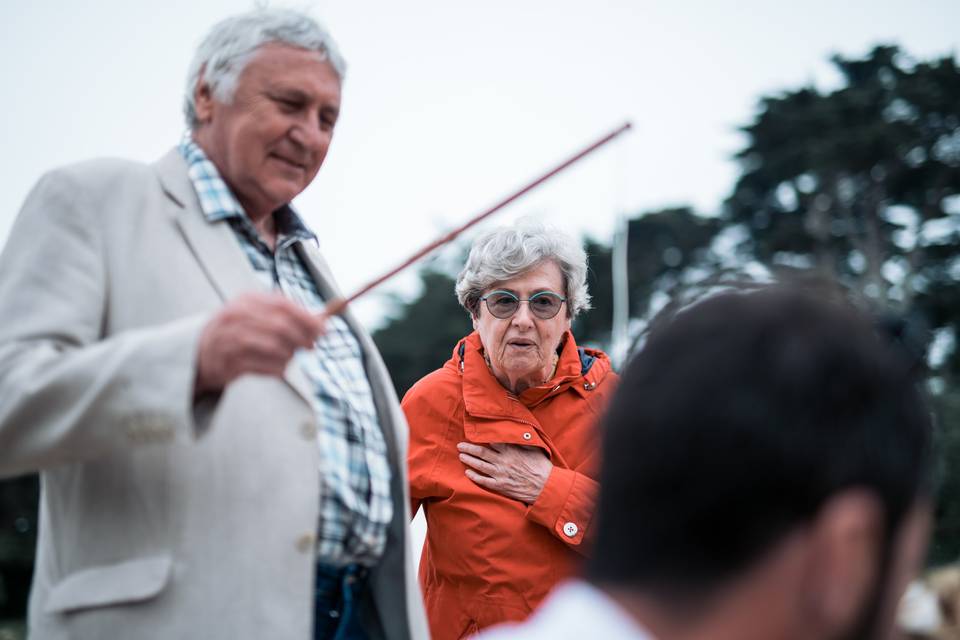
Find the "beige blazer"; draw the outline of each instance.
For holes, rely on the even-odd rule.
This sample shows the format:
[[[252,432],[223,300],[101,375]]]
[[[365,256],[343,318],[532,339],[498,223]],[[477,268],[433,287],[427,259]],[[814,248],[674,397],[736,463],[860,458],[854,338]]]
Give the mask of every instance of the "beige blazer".
[[[197,404],[192,399],[197,339],[206,320],[230,298],[262,287],[227,223],[209,224],[203,217],[183,160],[174,149],[152,166],[120,160],[97,160],[50,172],[32,190],[0,256],[0,476],[40,470],[42,486],[38,551],[29,615],[30,635],[42,639],[154,638],[161,639],[312,639],[314,547],[319,501],[319,461],[308,387],[298,369],[291,365],[284,380],[248,375],[231,384],[220,397]],[[366,332],[347,312],[346,319],[360,340],[388,448],[393,475],[394,514],[385,557],[372,575],[372,596],[361,607],[374,638],[427,638],[427,629],[411,563],[406,529],[410,519],[406,474],[407,427],[381,358]],[[325,297],[337,294],[329,269],[312,244],[298,247]]]

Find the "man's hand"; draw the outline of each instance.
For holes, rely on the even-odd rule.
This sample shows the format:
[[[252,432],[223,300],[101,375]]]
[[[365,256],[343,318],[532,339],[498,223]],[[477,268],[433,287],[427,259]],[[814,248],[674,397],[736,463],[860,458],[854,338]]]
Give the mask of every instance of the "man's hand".
[[[228,304],[209,321],[200,334],[197,357],[197,375],[195,385],[195,394],[220,391],[230,382],[245,374],[260,374],[280,377],[297,348],[311,348],[324,329],[323,320],[279,294],[251,293],[239,297]]]
[[[468,467],[465,472],[468,478],[480,486],[510,498],[518,500],[528,505],[532,504],[539,495],[548,479],[553,465],[543,451],[539,448],[508,444],[492,443],[489,447],[462,442],[457,445],[460,452],[459,458]]]

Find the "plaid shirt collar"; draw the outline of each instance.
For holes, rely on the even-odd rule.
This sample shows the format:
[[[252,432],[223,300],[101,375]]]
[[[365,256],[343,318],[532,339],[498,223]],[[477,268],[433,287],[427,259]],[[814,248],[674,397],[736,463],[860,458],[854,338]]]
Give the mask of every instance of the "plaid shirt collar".
[[[227,219],[234,219],[246,227],[257,237],[255,229],[238,201],[220,175],[216,167],[192,138],[190,131],[184,134],[178,147],[180,153],[187,163],[189,176],[199,199],[200,205],[206,219],[211,223]],[[285,204],[274,212],[277,229],[277,246],[281,247],[298,240],[304,241],[311,240],[317,244],[317,239],[289,204]]]

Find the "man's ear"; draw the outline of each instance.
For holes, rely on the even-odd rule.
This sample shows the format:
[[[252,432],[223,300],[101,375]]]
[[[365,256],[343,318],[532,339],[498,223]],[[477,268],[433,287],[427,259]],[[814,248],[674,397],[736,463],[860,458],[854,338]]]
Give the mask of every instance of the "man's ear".
[[[847,629],[856,622],[879,579],[879,562],[883,539],[884,515],[883,506],[874,494],[864,489],[848,489],[829,499],[820,510],[812,525],[810,554],[805,590],[810,608],[808,613],[823,631],[825,637],[831,637],[840,630]]]
[[[212,116],[213,106],[213,97],[211,88],[205,79],[205,68],[201,68],[194,90],[194,97],[195,111],[197,119],[201,124],[209,122]]]

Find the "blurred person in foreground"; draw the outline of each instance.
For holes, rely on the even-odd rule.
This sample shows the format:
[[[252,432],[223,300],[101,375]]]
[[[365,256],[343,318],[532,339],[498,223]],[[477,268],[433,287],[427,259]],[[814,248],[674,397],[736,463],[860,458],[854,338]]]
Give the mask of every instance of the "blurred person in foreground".
[[[595,553],[587,562],[583,578],[560,586],[525,625],[492,630],[485,640],[583,638],[651,640],[865,640],[891,637],[895,604],[924,554],[930,523],[930,415],[908,364],[855,310],[824,297],[777,287],[750,293],[725,293],[695,305],[652,332],[644,348],[629,364],[602,425],[604,441]]]
[[[565,234],[528,220],[518,225],[489,231],[476,240],[455,285],[459,301],[471,316],[475,331],[454,346],[450,361],[412,386],[401,403],[411,427],[410,472],[413,513],[422,505],[428,527],[419,574],[434,640],[459,638],[501,621],[524,619],[556,583],[571,574],[592,543],[600,440],[594,426],[614,387],[616,376],[605,353],[578,347],[570,331],[571,321],[590,304],[586,284],[586,256],[581,246]]]
[[[189,131],[175,148],[153,164],[99,159],[55,170],[43,177],[25,202],[0,261],[0,475],[41,471],[42,490],[37,561],[30,605],[29,630],[37,638],[352,638],[412,638],[428,633],[407,544],[406,424],[383,365],[369,337],[349,314],[322,322],[318,314],[337,291],[314,238],[289,203],[312,182],[326,156],[340,111],[344,62],[329,34],[307,15],[287,10],[256,10],[219,22],[199,45],[188,74],[184,107]]]

